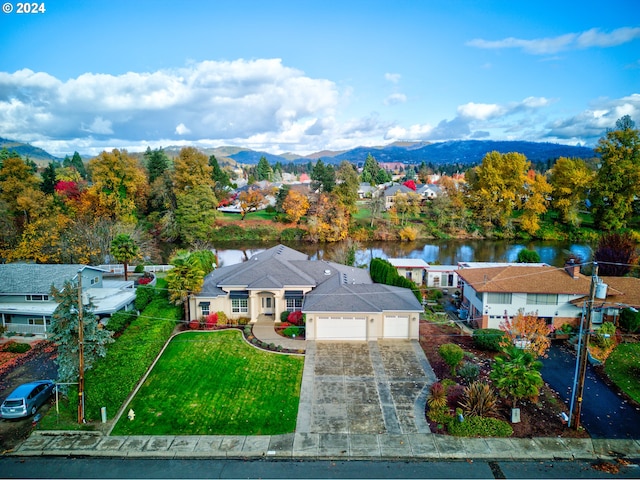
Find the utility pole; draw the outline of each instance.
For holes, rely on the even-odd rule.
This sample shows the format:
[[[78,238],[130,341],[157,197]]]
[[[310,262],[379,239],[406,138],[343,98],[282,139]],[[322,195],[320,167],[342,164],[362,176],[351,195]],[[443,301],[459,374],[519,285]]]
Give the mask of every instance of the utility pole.
[[[577,387],[574,382],[574,394],[571,405],[573,410],[570,420],[570,426],[577,430],[580,428],[580,419],[588,358],[588,347],[591,329],[591,324],[593,307],[595,300],[598,266],[594,261],[591,280],[590,293],[585,315],[582,323],[578,356],[578,365],[576,374],[577,382]]]
[[[78,334],[79,368],[78,395],[78,423],[85,423],[84,398],[84,332],[83,317],[82,286],[82,270],[78,270]]]

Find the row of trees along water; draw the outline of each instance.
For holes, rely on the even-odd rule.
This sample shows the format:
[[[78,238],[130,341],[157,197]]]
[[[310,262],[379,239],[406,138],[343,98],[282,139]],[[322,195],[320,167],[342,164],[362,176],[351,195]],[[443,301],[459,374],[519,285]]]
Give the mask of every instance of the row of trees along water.
[[[60,164],[51,161],[45,168],[4,149],[0,154],[0,260],[7,262],[71,263],[100,264],[110,259],[112,241],[119,235],[129,235],[139,247],[140,257],[159,262],[161,243],[198,250],[223,240],[337,242],[348,238],[359,241],[390,241],[432,238],[506,238],[595,241],[602,232],[620,232],[638,227],[638,193],[640,185],[640,134],[630,117],[624,116],[599,140],[594,159],[558,158],[547,171],[536,170],[523,154],[488,152],[480,163],[464,172],[465,182],[444,174],[440,180],[441,196],[426,202],[410,190],[419,182],[424,183],[433,171],[425,164],[406,167],[404,181],[410,192],[397,195],[394,206],[385,212],[381,196],[359,201],[357,188],[362,180],[374,185],[389,181],[389,175],[370,154],[361,173],[348,161],[336,166],[319,161],[307,164],[271,164],[263,157],[257,165],[233,169],[191,147],[184,147],[174,159],[162,149],[148,150],[143,154],[131,154],[123,150],[104,151],[85,164],[77,153]],[[260,188],[260,180],[279,180],[285,172],[299,174],[307,171],[312,181],[309,195],[289,186]],[[218,211],[217,206],[228,204],[237,199],[242,214],[231,217]],[[245,214],[261,208],[270,194],[276,198],[275,205],[245,219]],[[247,180],[249,188],[233,193],[240,176]],[[242,224],[251,221],[250,229]]]

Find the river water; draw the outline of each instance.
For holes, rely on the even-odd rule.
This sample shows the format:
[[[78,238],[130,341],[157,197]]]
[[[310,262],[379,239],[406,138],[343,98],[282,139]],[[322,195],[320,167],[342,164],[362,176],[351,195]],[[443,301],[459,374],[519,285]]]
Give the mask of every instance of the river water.
[[[592,261],[592,250],[588,245],[568,242],[510,242],[502,240],[429,240],[417,242],[368,242],[359,244],[356,255],[356,266],[367,266],[372,258],[408,258],[421,259],[430,264],[455,265],[459,262],[515,262],[519,251],[524,248],[537,251],[542,261],[553,266],[562,266],[569,254],[577,255],[583,263]],[[226,243],[217,245],[214,249],[218,256],[220,266],[236,264],[246,260],[252,256],[276,244],[255,244]],[[340,243],[324,244],[292,243],[286,245],[309,255],[312,259],[337,260],[344,245]]]

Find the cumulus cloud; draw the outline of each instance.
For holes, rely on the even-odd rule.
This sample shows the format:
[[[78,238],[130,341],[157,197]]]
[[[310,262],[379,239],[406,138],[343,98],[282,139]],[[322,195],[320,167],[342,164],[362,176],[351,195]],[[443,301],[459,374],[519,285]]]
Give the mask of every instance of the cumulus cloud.
[[[155,139],[195,141],[202,139],[218,139],[220,143],[233,138],[247,139],[257,135],[277,136],[287,132],[304,130],[318,118],[333,116],[339,99],[338,89],[331,80],[307,77],[302,71],[282,65],[281,59],[205,61],[188,65],[182,68],[143,73],[130,72],[122,75],[87,73],[63,82],[46,73],[25,69],[12,73],[0,73],[0,136],[33,142],[45,139],[79,143],[91,133],[93,139],[133,143],[145,139]],[[176,127],[176,118],[182,119]]]
[[[554,37],[549,37],[529,40],[512,37],[499,40],[474,39],[466,43],[469,46],[485,49],[501,49],[516,48],[535,55],[546,55],[568,50],[583,49],[595,47],[606,48],[620,45],[640,38],[640,27],[622,27],[609,32],[603,32],[599,29],[595,28],[579,33],[570,33]]]

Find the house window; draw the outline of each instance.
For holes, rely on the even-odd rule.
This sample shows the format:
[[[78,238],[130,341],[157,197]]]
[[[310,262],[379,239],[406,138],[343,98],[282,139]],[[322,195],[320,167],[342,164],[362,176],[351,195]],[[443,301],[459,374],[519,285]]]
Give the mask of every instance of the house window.
[[[201,309],[201,312],[202,316],[208,316],[210,313],[210,302],[201,302],[199,305]]]
[[[512,293],[493,293],[488,293],[487,303],[494,304],[512,304]]]
[[[529,305],[558,305],[558,294],[532,294],[528,293],[526,303]]]
[[[248,299],[246,298],[235,298],[233,299],[232,300],[232,312],[235,313],[248,313]]]
[[[26,295],[26,301],[47,301],[49,300],[48,295]]]
[[[480,301],[482,302],[483,300],[483,292],[480,292],[476,291],[476,298]]]
[[[290,311],[300,311],[302,308],[302,298],[287,298],[286,301],[287,310]]]
[[[95,284],[99,283],[99,277],[95,276],[97,277],[92,278],[90,281],[91,285],[95,285]]]
[[[29,318],[28,320],[28,324],[31,325],[41,325],[39,326],[45,325],[45,320],[42,318]]]

